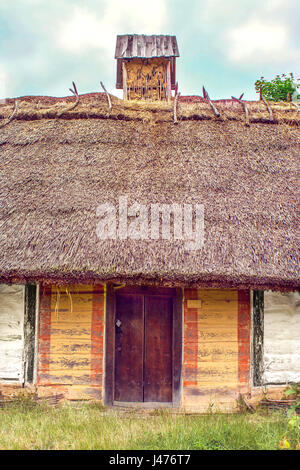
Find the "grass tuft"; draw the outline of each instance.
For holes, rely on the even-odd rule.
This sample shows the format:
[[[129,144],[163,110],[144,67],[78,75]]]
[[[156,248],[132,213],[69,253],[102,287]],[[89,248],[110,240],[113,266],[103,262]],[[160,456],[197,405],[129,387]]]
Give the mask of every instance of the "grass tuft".
[[[270,450],[280,449],[279,443],[286,429],[288,419],[280,412],[274,412],[266,415],[257,411],[250,414],[229,414],[183,415],[175,414],[168,410],[157,410],[151,413],[134,412],[130,413],[108,409],[96,403],[64,404],[54,407],[45,404],[33,404],[27,398],[0,409],[0,449],[54,449],[143,450],[141,449],[162,450]]]

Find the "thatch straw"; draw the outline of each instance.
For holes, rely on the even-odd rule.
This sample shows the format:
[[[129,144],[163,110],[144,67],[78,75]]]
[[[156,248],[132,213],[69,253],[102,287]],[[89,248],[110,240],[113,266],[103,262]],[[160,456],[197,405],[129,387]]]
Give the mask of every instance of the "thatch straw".
[[[241,105],[230,100],[214,102],[222,114],[222,120],[216,118],[208,103],[202,101],[186,102],[180,98],[180,125],[173,126],[172,107],[166,103],[126,103],[112,97],[113,107],[108,116],[105,93],[82,97],[78,107],[57,119],[57,111],[67,99],[36,98],[40,103],[37,110],[34,99],[20,98],[22,106],[14,120],[0,130],[0,282],[19,281],[95,282],[101,280],[169,285],[295,289],[299,286],[297,197],[298,183],[297,167],[299,156],[299,113],[290,105],[273,104],[274,123],[270,123],[268,111],[263,103],[248,103],[251,126],[244,128],[245,117]],[[129,204],[136,202],[148,205],[154,203],[204,204],[205,228],[204,246],[199,252],[187,252],[181,240],[122,240],[99,241],[96,235],[97,222],[96,207],[106,201],[118,206],[119,195],[127,195]],[[11,101],[0,107],[1,117],[10,117]]]
[[[21,108],[15,119],[22,120],[55,119],[62,110],[63,112],[59,119],[104,119],[161,122],[173,122],[173,108],[167,102],[131,101],[124,101],[111,96],[111,102],[114,108],[107,114],[107,98],[105,93],[93,93],[95,94],[80,95],[80,100],[75,109],[61,109],[62,105],[72,102],[72,97],[59,98],[43,97],[24,97],[18,99]],[[181,96],[177,98],[180,105],[180,113],[177,112],[177,120],[185,120],[196,121],[217,119],[209,102],[200,97],[187,97]],[[241,106],[238,102],[229,99],[211,101],[224,120],[245,122],[245,115]],[[300,115],[292,103],[272,103],[274,119],[273,124],[286,123],[296,125],[300,125]],[[248,111],[250,124],[258,122],[270,123],[270,115],[263,102],[244,102]],[[9,99],[5,104],[0,105],[0,118],[8,118],[11,114],[11,105],[14,101]],[[35,103],[39,103],[38,109]]]
[[[16,100],[15,99],[13,113],[11,115],[5,122],[0,124],[0,128],[4,127],[5,126],[11,122],[14,118],[18,110],[18,101]]]
[[[266,99],[262,96],[262,100],[267,108],[268,112],[269,112],[270,120],[271,121],[273,121],[273,113],[271,108],[269,104]]]
[[[76,108],[79,103],[80,100],[75,83],[73,82],[72,81],[73,87],[73,89],[70,88],[70,91],[75,95],[76,99],[74,104],[70,106],[65,109],[64,109],[57,114],[57,117],[61,117],[64,114],[71,111]]]

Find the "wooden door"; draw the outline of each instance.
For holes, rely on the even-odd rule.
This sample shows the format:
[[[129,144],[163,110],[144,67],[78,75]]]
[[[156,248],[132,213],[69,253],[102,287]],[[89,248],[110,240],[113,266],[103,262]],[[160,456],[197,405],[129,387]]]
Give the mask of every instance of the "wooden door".
[[[135,294],[125,294],[121,293],[116,295],[115,338],[115,383],[114,400],[125,402],[172,402],[172,336],[173,300],[171,296],[167,296]]]
[[[167,297],[145,296],[145,316],[144,349],[145,360],[144,361],[144,402],[172,402],[172,305],[172,298]]]
[[[143,333],[144,323],[143,308],[144,300],[142,296],[122,295],[116,295],[116,302],[115,351],[115,400],[127,402],[136,401],[143,401],[143,350],[144,342]]]

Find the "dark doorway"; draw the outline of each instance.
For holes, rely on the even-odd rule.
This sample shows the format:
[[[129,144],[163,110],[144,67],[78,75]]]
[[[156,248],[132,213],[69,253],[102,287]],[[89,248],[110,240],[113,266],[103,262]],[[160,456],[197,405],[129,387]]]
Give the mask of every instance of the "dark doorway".
[[[177,405],[180,399],[181,371],[181,348],[182,342],[181,321],[181,308],[182,298],[181,291],[177,289],[140,287],[136,288],[125,287],[118,289],[107,289],[107,324],[106,333],[107,337],[106,350],[106,403],[156,403]]]

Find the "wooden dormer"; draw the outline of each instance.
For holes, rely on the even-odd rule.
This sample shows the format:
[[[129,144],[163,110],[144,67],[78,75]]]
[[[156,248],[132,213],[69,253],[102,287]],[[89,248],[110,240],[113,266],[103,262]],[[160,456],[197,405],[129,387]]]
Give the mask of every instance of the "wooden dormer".
[[[176,36],[157,35],[145,36],[147,35],[117,35],[115,58],[117,59],[117,79],[116,88],[123,89],[123,99],[130,100],[170,100],[171,96],[171,90],[175,89],[175,63],[176,59],[179,55]]]

